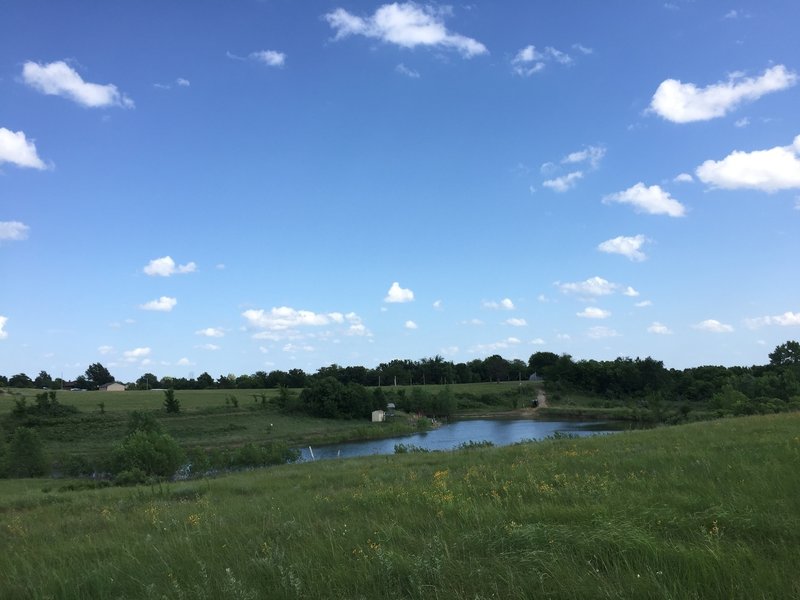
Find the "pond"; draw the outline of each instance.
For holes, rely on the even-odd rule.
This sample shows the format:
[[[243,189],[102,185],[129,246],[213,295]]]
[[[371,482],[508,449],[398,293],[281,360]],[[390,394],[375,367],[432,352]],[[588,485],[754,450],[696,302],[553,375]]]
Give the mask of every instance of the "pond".
[[[415,446],[430,450],[452,450],[460,445],[471,441],[475,442],[488,441],[497,446],[508,445],[526,440],[539,440],[552,436],[557,433],[584,436],[615,432],[630,425],[610,422],[548,421],[525,419],[476,419],[459,421],[443,425],[436,429],[411,435],[373,440],[316,446],[301,448],[301,461],[374,455],[393,454],[395,445],[400,444]]]

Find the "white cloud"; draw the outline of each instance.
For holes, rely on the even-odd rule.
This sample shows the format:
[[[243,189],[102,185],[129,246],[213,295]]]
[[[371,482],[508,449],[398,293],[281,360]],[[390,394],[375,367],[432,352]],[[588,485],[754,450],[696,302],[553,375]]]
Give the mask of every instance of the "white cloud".
[[[594,319],[603,319],[607,318],[611,316],[611,312],[597,307],[587,307],[582,311],[575,314],[579,317]]]
[[[516,327],[524,327],[528,325],[524,318],[510,318],[505,321],[505,324]]]
[[[713,319],[707,319],[693,326],[696,329],[708,332],[717,333],[726,333],[733,332],[734,328],[730,325],[721,323],[720,321]]]
[[[705,183],[719,188],[730,189],[755,189],[768,192],[800,188],[800,135],[798,135],[791,146],[779,147],[751,152],[735,151],[720,161],[707,160],[695,170],[698,178]]]
[[[395,71],[400,74],[410,78],[420,78],[420,73],[417,71],[408,67],[405,64],[401,63],[395,67]]]
[[[642,261],[647,258],[644,252],[640,251],[642,247],[647,240],[644,235],[639,234],[635,236],[621,236],[605,241],[598,245],[598,250],[606,253],[617,254],[624,256],[633,261]]]
[[[536,338],[530,341],[530,343],[533,345],[544,345],[547,343],[541,338]]]
[[[700,89],[691,83],[685,84],[677,80],[669,79],[662,82],[657,89],[651,101],[650,109],[663,118],[676,123],[684,123],[707,120],[723,116],[744,102],[756,100],[766,94],[788,88],[796,83],[798,76],[781,65],[777,65],[766,70],[759,78],[744,78],[738,73],[730,76],[727,82],[720,82]]]
[[[800,326],[800,312],[790,312],[788,311],[780,315],[758,317],[756,318],[746,319],[746,323],[749,328],[754,329],[759,327],[772,325],[785,326]]]
[[[265,64],[272,67],[284,67],[286,59],[286,54],[284,53],[272,50],[262,50],[250,53],[248,57],[252,60]]]
[[[188,358],[184,357],[180,359],[179,359],[176,364],[178,366],[192,366],[194,363],[191,362]]]
[[[588,162],[591,166],[594,169],[598,168],[600,162],[606,154],[606,148],[601,146],[587,146],[585,149],[568,154],[561,162],[564,164],[576,164],[584,162]]]
[[[35,144],[32,140],[29,141],[23,131],[15,132],[0,126],[0,164],[7,162],[18,166],[38,169],[43,170],[47,168],[45,164],[38,156]]]
[[[413,48],[419,46],[438,47],[454,49],[467,58],[489,52],[483,44],[471,38],[448,31],[442,19],[446,11],[429,6],[422,6],[412,2],[381,5],[372,16],[360,17],[340,8],[326,14],[324,18],[336,32],[335,41],[354,35],[360,35],[407,48]]]
[[[444,307],[443,306],[442,300],[435,300],[432,305],[434,309],[439,310],[440,310]]]
[[[677,183],[691,183],[695,181],[691,174],[687,173],[681,173],[672,180]]]
[[[593,54],[594,50],[579,43],[572,44],[572,48],[576,50],[585,55],[588,55]]]
[[[526,77],[542,71],[546,67],[547,63],[554,62],[564,65],[572,64],[573,60],[569,55],[553,47],[547,47],[542,51],[537,50],[534,45],[528,45],[517,52],[517,53],[511,61],[513,71],[518,75]]]
[[[484,344],[477,344],[470,349],[470,353],[494,353],[500,350],[507,349],[513,346],[519,345],[522,341],[515,337],[509,337],[504,340],[492,343]]]
[[[124,359],[128,362],[134,362],[141,359],[144,359],[149,356],[151,352],[151,348],[147,347],[141,347],[131,350],[123,352]]]
[[[191,85],[189,80],[188,80],[184,78],[177,78],[175,83],[179,86],[184,87],[188,87]]]
[[[169,312],[174,308],[177,303],[176,298],[161,296],[160,298],[148,302],[139,306],[140,309],[144,310],[165,312]]]
[[[151,260],[143,269],[144,273],[151,276],[157,276],[168,277],[175,274],[182,274],[191,273],[196,271],[196,265],[193,261],[183,265],[176,265],[175,261],[169,256],[163,257]]]
[[[615,330],[611,328],[603,326],[597,326],[590,328],[587,332],[588,337],[595,339],[600,339],[612,337],[618,337],[619,333]]]
[[[414,301],[414,295],[413,290],[401,288],[398,282],[393,282],[383,302],[392,303],[404,303]]]
[[[578,181],[583,178],[583,171],[574,171],[563,176],[548,180],[545,180],[542,184],[543,186],[551,189],[557,192],[565,192],[575,187]]]
[[[568,341],[571,340],[571,336],[568,334],[560,333],[556,335],[557,339],[564,341]]]
[[[655,320],[647,329],[648,334],[649,333],[661,335],[669,335],[673,333],[667,326]]]
[[[98,352],[102,355],[106,355],[111,354],[114,350],[113,346],[107,345],[103,345],[97,348]]]
[[[596,276],[582,282],[568,283],[564,283],[556,282],[555,285],[564,293],[571,293],[592,296],[600,296],[613,294],[619,286],[600,277]]]
[[[215,344],[211,343],[195,346],[195,348],[211,351],[216,351],[220,349],[221,347]]]
[[[29,226],[17,221],[0,221],[0,241],[21,241],[28,238]]]
[[[219,338],[224,337],[225,334],[223,330],[219,328],[210,327],[208,328],[202,329],[195,332],[197,336],[198,335],[214,338]]]
[[[481,326],[485,324],[482,320],[475,318],[472,319],[463,321],[462,320],[461,324],[466,325]]]
[[[663,214],[673,217],[680,217],[685,215],[685,207],[668,193],[657,185],[646,187],[643,183],[639,182],[627,190],[606,196],[602,199],[604,203],[614,202],[633,205],[635,212],[644,212],[650,214]]]
[[[631,297],[637,297],[641,294],[631,286],[627,286],[625,290],[621,293],[626,296]]]
[[[515,308],[513,301],[509,298],[504,298],[498,302],[496,301],[485,301],[481,304],[484,308],[496,310],[500,309],[505,310],[514,310]]]
[[[748,117],[742,117],[734,122],[734,126],[738,128],[743,128],[749,126],[751,121]]]
[[[310,345],[299,345],[291,343],[287,343],[287,344],[283,346],[282,350],[287,353],[308,352],[312,352],[316,349]]]
[[[405,328],[408,329],[414,330],[418,329],[418,325],[413,321],[411,320],[407,320],[404,325]]]
[[[24,64],[22,76],[25,83],[44,94],[61,96],[72,100],[84,106],[93,108],[115,106],[126,108],[134,108],[134,102],[128,97],[120,92],[116,86],[112,84],[104,85],[86,82],[82,78],[78,73],[63,61],[58,61],[47,64],[41,64],[29,61]]]
[[[254,335],[255,339],[269,339],[275,341],[286,338],[295,340],[311,336],[304,334],[300,335],[293,331],[299,327],[320,327],[330,325],[346,325],[345,334],[349,336],[363,336],[372,337],[371,333],[364,325],[361,318],[354,311],[344,314],[340,312],[321,313],[305,310],[299,310],[285,306],[283,307],[274,307],[268,312],[262,309],[251,309],[241,313],[250,327],[265,330]]]
[[[9,332],[5,331],[5,326],[9,319],[5,316],[0,315],[0,339],[5,339],[8,337],[8,333]]]
[[[796,197],[795,200],[794,209],[800,211],[800,197]]]
[[[638,308],[642,308],[652,306],[652,301],[648,300],[644,300],[644,301],[637,302],[634,306]]]

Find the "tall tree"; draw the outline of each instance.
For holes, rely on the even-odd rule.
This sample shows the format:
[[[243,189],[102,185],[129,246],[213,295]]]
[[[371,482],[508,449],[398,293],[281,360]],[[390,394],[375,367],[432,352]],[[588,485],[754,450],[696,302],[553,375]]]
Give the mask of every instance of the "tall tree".
[[[770,364],[778,366],[781,365],[800,365],[800,344],[796,341],[787,341],[787,342],[776,347],[774,351],[768,355],[770,360]]]
[[[89,381],[93,388],[96,388],[106,384],[114,382],[115,378],[111,374],[107,368],[100,363],[94,363],[87,368],[85,372],[86,379]]]
[[[35,387],[40,388],[53,388],[53,381],[51,376],[45,371],[41,371],[34,381]]]

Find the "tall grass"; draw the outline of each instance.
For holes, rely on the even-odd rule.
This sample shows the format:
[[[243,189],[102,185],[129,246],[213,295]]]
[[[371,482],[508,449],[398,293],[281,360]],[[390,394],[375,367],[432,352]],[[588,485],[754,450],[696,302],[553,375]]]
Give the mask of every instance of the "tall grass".
[[[793,598],[800,593],[800,414],[725,420],[582,439],[557,439],[502,448],[473,449],[449,453],[415,453],[284,466],[211,480],[129,489],[58,492],[59,482],[14,480],[0,489],[0,598],[422,598]]]

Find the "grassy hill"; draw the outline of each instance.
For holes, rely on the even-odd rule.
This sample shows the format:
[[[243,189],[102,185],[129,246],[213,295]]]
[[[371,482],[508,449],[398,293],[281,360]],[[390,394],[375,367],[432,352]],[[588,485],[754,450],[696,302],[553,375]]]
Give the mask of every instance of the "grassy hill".
[[[514,598],[792,598],[800,593],[800,414],[785,414],[722,420],[593,438],[552,440],[502,448],[464,450],[452,453],[411,454],[283,466],[213,479],[151,487],[66,491],[69,481],[7,480],[0,487],[0,593],[3,598]]]

